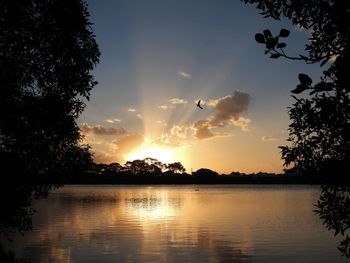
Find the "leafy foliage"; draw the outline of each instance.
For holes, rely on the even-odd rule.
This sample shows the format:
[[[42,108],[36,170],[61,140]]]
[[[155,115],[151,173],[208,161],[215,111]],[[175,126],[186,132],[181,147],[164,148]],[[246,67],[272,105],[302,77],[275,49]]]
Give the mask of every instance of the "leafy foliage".
[[[278,36],[273,36],[269,29],[265,30],[261,33],[256,34],[255,38],[257,42],[265,45],[265,54],[270,54],[270,58],[278,58],[282,57],[293,60],[300,60],[309,63],[319,63],[322,67],[328,62],[333,62],[320,78],[320,82],[315,82],[306,74],[300,73],[298,77],[300,82],[291,93],[300,94],[310,89],[309,96],[301,99],[294,97],[296,101],[289,110],[290,118],[292,122],[289,128],[289,137],[290,145],[281,147],[282,155],[286,166],[294,165],[301,173],[316,174],[325,174],[334,169],[343,175],[343,180],[348,181],[343,174],[350,169],[350,102],[349,97],[350,85],[350,68],[349,64],[350,58],[350,46],[349,42],[350,36],[350,22],[348,18],[350,6],[350,1],[323,1],[319,0],[285,1],[271,0],[267,1],[257,0],[244,0],[245,3],[256,4],[257,8],[262,10],[261,14],[278,20],[283,16],[291,20],[294,25],[309,30],[311,35],[305,47],[306,55],[291,56],[286,54],[285,49],[287,45],[279,39],[288,37],[291,33],[286,29],[281,29]],[[335,176],[338,182],[340,176]],[[327,178],[328,181],[334,178]]]
[[[80,145],[81,135],[76,120],[85,107],[84,99],[89,99],[90,91],[96,83],[90,72],[98,62],[99,52],[92,30],[86,5],[82,0],[21,0],[17,1],[5,0],[0,2],[0,83],[1,87],[0,108],[0,151],[2,174],[1,179],[0,204],[3,209],[0,221],[0,233],[7,233],[11,230],[28,230],[31,226],[30,218],[32,213],[31,204],[34,199],[46,196],[51,188],[58,186],[59,176],[82,172],[92,163],[88,145]]]
[[[183,174],[186,170],[180,162],[168,163],[170,164],[163,163],[156,159],[148,157],[142,160],[138,160],[128,161],[123,166],[118,163],[104,164],[95,164],[93,170],[104,175],[115,175],[119,173],[130,173],[134,175],[150,175],[161,176],[165,171],[168,174]]]
[[[280,37],[288,37],[289,31],[282,28],[278,37],[274,37],[270,34],[260,33],[255,36],[257,42],[265,45],[265,54],[270,54],[271,58],[283,57],[288,59],[305,61],[307,63],[318,63],[321,67],[330,61],[328,69],[324,70],[320,80],[314,84],[312,79],[306,74],[299,74],[299,83],[292,93],[301,94],[307,90],[311,90],[309,94],[301,98],[293,96],[296,101],[289,109],[289,114],[291,121],[289,128],[289,139],[290,145],[280,147],[286,166],[291,166],[300,173],[311,176],[324,184],[316,212],[329,230],[333,230],[336,235],[341,234],[344,238],[340,243],[339,249],[344,256],[350,257],[350,238],[346,233],[350,228],[349,191],[350,179],[348,174],[350,170],[350,34],[350,21],[349,17],[350,1],[301,0],[297,1],[271,0],[242,0],[246,3],[255,4],[257,8],[262,10],[261,14],[265,17],[269,17],[278,20],[282,17],[290,19],[295,26],[306,29],[310,32],[309,42],[305,46],[306,55],[288,56],[285,51],[286,43],[279,43]]]
[[[349,187],[331,186],[323,186],[320,198],[316,205],[317,209],[315,211],[319,216],[323,222],[324,225],[330,230],[334,230],[334,235],[336,236],[340,234],[344,236],[347,230],[350,229],[350,196]],[[340,243],[339,249],[343,255],[350,258],[350,238],[347,234],[346,236]]]

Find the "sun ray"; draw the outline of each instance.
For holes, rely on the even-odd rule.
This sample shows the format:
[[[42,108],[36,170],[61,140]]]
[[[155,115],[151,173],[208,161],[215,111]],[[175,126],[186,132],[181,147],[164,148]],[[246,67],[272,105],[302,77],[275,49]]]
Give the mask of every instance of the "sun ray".
[[[132,161],[138,159],[138,160],[142,160],[146,158],[153,158],[164,163],[170,163],[175,162],[174,157],[174,152],[173,150],[168,148],[164,148],[154,145],[142,145],[140,149],[136,151],[131,152],[127,154],[126,158],[128,161]]]

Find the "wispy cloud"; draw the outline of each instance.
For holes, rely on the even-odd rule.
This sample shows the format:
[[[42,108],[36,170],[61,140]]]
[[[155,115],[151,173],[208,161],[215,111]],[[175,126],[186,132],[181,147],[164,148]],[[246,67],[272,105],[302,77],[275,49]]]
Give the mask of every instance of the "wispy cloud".
[[[136,112],[136,109],[134,108],[128,108],[127,111],[130,112]]]
[[[173,109],[176,107],[172,105],[161,105],[159,106],[158,107],[158,108],[164,110]]]
[[[115,119],[106,119],[106,122],[109,123],[113,124],[114,123],[121,122],[121,120],[117,118],[113,118]]]
[[[189,102],[185,100],[180,98],[172,98],[168,100],[169,103],[170,101],[170,103],[175,105],[180,104],[186,104]]]
[[[85,123],[84,123],[80,125],[80,130],[85,134],[104,135],[112,135],[117,136],[126,135],[127,133],[127,131],[123,128],[107,128],[100,125],[90,126],[89,124]]]
[[[166,147],[178,147],[186,145],[190,145],[192,140],[194,139],[193,136],[193,128],[189,125],[174,125],[169,131],[165,132],[153,142],[157,144]]]
[[[140,119],[143,119],[142,115],[140,114],[135,115]]]
[[[251,124],[251,119],[242,117],[237,118],[239,119],[231,119],[231,123],[232,122],[234,126],[238,127],[243,131],[248,131],[246,132],[250,131],[249,126],[250,122]]]
[[[180,70],[177,72],[177,75],[181,77],[190,79],[191,77],[191,75],[187,72]]]
[[[155,123],[162,126],[166,126],[167,124],[160,120],[156,120]]]
[[[267,142],[271,141],[275,141],[278,139],[276,137],[269,135],[264,135],[266,136],[262,136],[261,139],[263,141]]]
[[[168,100],[167,103],[162,105],[158,106],[159,109],[165,110],[172,109],[176,108],[177,105],[181,105],[181,104],[183,105],[188,103],[189,102],[184,99],[178,98],[172,98]]]

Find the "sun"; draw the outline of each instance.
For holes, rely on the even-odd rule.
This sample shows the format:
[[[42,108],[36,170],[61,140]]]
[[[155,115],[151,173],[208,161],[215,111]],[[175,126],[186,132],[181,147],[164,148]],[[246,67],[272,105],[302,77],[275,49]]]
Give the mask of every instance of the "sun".
[[[148,146],[150,147],[145,147],[140,149],[140,150],[128,153],[126,157],[127,161],[132,161],[137,159],[142,160],[149,157],[152,158],[157,159],[157,160],[162,162],[163,163],[170,163],[174,162],[174,153],[172,149],[159,147],[157,146]]]

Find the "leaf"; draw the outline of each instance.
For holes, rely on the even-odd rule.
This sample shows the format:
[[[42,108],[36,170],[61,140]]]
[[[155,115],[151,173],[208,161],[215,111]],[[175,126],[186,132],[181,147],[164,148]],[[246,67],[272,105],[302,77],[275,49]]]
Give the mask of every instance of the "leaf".
[[[321,83],[317,83],[314,87],[314,90],[310,92],[310,95],[315,94],[313,93],[319,92],[332,91],[333,89],[333,84],[331,83],[323,82],[319,82]]]
[[[289,36],[290,32],[289,30],[285,29],[281,29],[280,32],[279,36],[284,38]]]
[[[268,29],[267,29],[263,31],[263,33],[266,39],[267,38],[272,37],[271,31]]]
[[[280,57],[281,55],[277,53],[273,54],[271,54],[270,58],[274,58],[275,59]]]
[[[271,49],[275,48],[276,44],[277,46],[278,40],[275,38],[267,38],[266,41],[266,47],[267,49]]]
[[[308,89],[308,86],[302,84],[298,84],[296,88],[294,90],[290,91],[295,94],[299,94],[301,93],[307,89]]]
[[[259,33],[255,35],[255,38],[256,42],[261,43],[265,43],[265,38],[263,34]]]
[[[279,43],[277,46],[277,48],[285,48],[286,47],[286,43]]]
[[[312,79],[307,75],[302,73],[301,72],[298,76],[300,83],[304,85],[309,86],[312,84]]]

